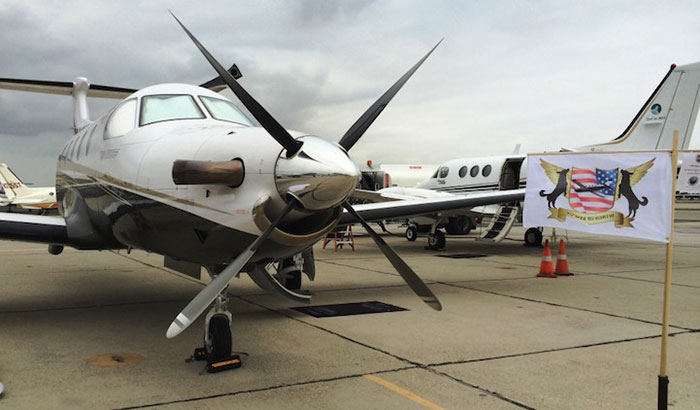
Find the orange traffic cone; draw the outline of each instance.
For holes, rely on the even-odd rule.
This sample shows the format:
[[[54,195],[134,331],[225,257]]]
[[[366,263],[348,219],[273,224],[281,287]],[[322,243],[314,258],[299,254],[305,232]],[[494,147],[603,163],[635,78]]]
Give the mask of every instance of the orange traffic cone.
[[[554,272],[554,268],[552,260],[552,256],[549,244],[549,240],[545,240],[544,249],[539,272],[537,276],[538,277],[556,278],[557,277]]]
[[[571,276],[574,274],[569,271],[568,262],[566,254],[564,240],[561,239],[556,264],[555,274],[561,276]]]

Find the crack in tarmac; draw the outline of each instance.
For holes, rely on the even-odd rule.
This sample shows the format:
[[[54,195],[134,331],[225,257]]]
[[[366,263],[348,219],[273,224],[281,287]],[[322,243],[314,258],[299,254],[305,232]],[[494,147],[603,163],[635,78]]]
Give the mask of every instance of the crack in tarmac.
[[[618,318],[649,324],[661,326],[661,323],[627,316],[618,315],[611,313],[593,310],[579,307],[560,304],[559,303],[543,301],[519,296],[512,295],[486,290],[474,288],[453,283],[443,282],[436,282],[438,283],[447,286],[455,287],[504,297],[552,306],[559,307],[591,313]],[[668,326],[687,331],[694,329],[670,324]]]

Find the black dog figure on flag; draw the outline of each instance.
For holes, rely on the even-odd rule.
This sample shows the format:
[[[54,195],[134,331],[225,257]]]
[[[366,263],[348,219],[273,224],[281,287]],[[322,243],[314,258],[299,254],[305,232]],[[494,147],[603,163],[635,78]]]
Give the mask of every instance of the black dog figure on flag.
[[[545,190],[541,190],[538,194],[542,197],[546,197],[548,201],[548,207],[556,209],[555,203],[558,197],[563,194],[566,195],[568,186],[568,175],[569,169],[560,169],[555,171],[558,175],[558,179],[555,187],[551,193],[545,193]]]
[[[631,177],[634,173],[627,170],[620,170],[621,175],[621,179],[618,192],[618,200],[622,195],[627,199],[629,212],[627,217],[632,218],[636,218],[636,212],[640,205],[645,207],[648,203],[648,198],[643,196],[641,201],[636,195],[631,188]]]

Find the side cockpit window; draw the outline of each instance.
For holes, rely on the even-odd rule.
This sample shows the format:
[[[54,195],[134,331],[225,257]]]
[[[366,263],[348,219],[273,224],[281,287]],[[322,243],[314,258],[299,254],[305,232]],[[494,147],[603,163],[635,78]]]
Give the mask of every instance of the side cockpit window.
[[[134,98],[123,102],[113,111],[108,120],[105,129],[104,138],[113,138],[122,136],[132,130],[136,127],[136,112],[137,100]]]
[[[440,169],[439,176],[441,178],[446,178],[449,172],[449,168],[447,167],[441,167]]]
[[[203,119],[205,117],[201,110],[191,95],[150,95],[142,98],[141,103],[141,109],[139,125],[142,126],[158,122],[191,119]]]
[[[252,122],[232,103],[228,101],[211,97],[199,96],[200,99],[212,117],[217,120],[231,122],[243,125],[252,126]]]

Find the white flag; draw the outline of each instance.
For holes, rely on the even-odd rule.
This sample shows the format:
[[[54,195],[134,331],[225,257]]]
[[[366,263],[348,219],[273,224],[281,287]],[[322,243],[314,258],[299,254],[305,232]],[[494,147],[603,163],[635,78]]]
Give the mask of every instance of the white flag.
[[[694,152],[684,152],[680,153],[682,164],[677,183],[677,191],[691,193],[700,193],[700,151],[696,151]]]
[[[669,152],[655,151],[653,152],[615,153],[537,154],[528,156],[528,168],[526,194],[523,212],[523,226],[546,226],[594,233],[634,237],[667,243],[671,230],[671,186],[674,175],[671,171]]]

